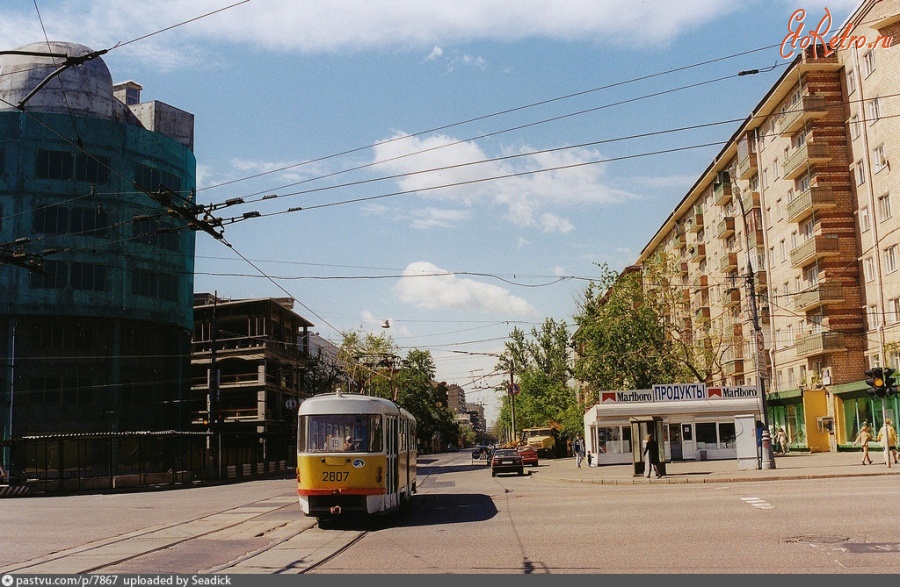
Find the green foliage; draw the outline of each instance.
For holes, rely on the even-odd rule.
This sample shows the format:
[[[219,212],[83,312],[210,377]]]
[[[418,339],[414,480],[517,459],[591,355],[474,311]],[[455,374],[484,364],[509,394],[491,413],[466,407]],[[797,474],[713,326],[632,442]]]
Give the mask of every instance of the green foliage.
[[[513,330],[502,354],[497,363],[496,369],[511,373],[519,385],[520,392],[516,397],[504,393],[498,422],[499,428],[505,432],[504,437],[508,440],[514,411],[517,438],[522,429],[556,423],[561,425],[564,430],[575,431],[582,430],[581,414],[571,382],[570,352],[569,335],[566,324],[547,318],[539,329],[533,327],[529,336],[517,328]]]

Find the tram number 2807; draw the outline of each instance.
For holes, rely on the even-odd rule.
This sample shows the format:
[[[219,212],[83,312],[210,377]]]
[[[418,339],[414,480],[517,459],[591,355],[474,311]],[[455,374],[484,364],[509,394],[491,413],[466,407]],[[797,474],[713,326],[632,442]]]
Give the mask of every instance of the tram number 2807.
[[[322,482],[339,482],[346,481],[349,477],[350,473],[345,471],[322,471]]]

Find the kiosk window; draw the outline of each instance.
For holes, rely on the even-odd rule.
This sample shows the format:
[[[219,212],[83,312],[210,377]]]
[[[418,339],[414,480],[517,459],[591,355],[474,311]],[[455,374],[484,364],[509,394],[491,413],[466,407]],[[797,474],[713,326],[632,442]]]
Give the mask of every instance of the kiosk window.
[[[698,448],[702,442],[704,447],[708,445],[712,446],[716,446],[717,442],[717,424],[713,422],[711,423],[698,423],[695,425],[696,433],[696,439],[698,443]]]

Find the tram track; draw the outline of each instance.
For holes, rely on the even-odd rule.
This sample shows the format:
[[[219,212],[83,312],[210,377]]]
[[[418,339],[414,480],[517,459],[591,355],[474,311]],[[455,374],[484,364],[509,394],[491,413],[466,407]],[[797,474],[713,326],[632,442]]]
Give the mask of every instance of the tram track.
[[[125,533],[106,539],[96,540],[23,561],[0,569],[0,573],[69,573],[73,574],[143,572],[155,567],[153,560],[190,561],[192,550],[210,550],[208,545],[227,540],[235,551],[243,548],[258,556],[266,551],[308,530],[314,522],[305,518],[298,512],[296,499],[288,496],[253,501],[175,522],[152,526]],[[210,570],[196,567],[160,568],[158,572],[185,573],[204,573]],[[224,571],[233,566],[233,561],[246,560],[246,555],[233,557],[216,566]],[[222,555],[229,556],[229,549],[221,549]]]

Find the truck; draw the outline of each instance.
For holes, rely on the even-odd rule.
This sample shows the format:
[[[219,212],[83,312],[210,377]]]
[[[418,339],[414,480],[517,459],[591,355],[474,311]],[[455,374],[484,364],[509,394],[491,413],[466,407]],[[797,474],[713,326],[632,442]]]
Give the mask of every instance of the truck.
[[[523,429],[521,444],[526,444],[537,451],[539,457],[544,458],[557,458],[565,455],[565,440],[560,438],[559,429],[561,427],[553,422],[546,426],[535,427]]]

